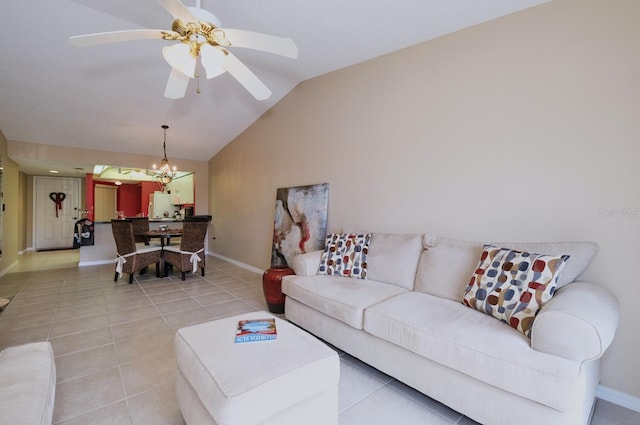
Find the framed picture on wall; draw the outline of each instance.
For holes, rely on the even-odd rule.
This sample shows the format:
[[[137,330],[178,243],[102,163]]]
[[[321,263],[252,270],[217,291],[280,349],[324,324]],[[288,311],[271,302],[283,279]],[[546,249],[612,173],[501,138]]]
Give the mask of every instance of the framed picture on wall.
[[[277,189],[271,263],[271,267],[291,266],[293,257],[298,254],[323,249],[327,226],[329,187],[328,183]]]

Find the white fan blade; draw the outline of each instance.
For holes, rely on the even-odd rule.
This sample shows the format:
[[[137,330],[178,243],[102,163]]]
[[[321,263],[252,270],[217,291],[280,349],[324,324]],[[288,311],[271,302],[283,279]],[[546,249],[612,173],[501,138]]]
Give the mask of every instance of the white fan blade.
[[[139,30],[126,30],[73,36],[69,38],[69,43],[76,46],[82,47],[136,40],[157,39],[162,39],[162,33],[173,33],[173,31],[168,31],[152,29],[141,29]]]
[[[258,100],[264,100],[270,97],[272,93],[266,85],[234,55],[229,52],[227,52],[223,66],[226,70]]]
[[[166,87],[165,91],[164,96],[171,99],[175,99],[182,98],[185,96],[187,88],[190,78],[181,72],[173,68],[172,68]]]
[[[162,52],[163,57],[172,68],[177,70],[186,75],[187,77],[194,78],[195,74],[196,58],[192,57],[190,53],[190,47],[186,44],[182,43],[178,43],[173,45],[163,47]]]
[[[203,44],[201,47],[200,54],[201,62],[206,71],[207,79],[210,79],[219,75],[225,72],[223,65],[225,58],[225,53],[219,48],[214,47],[208,44]]]
[[[298,55],[298,49],[294,42],[289,38],[285,38],[266,34],[236,29],[221,29],[224,33],[226,38],[231,44],[231,46],[254,49],[295,59]]]
[[[175,19],[180,19],[184,23],[197,21],[187,7],[179,0],[157,0],[171,15]]]

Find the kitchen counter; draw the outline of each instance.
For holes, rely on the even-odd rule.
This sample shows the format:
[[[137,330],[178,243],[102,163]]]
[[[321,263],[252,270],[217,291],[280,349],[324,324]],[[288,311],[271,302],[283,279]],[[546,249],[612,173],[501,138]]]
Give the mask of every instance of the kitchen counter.
[[[80,257],[79,266],[83,266],[103,264],[114,263],[115,265],[116,252],[116,248],[111,226],[111,221],[107,222],[94,222],[94,245],[88,246],[82,246],[80,249]]]
[[[150,223],[159,222],[180,222],[180,223],[184,221],[183,219],[165,218],[154,218],[149,220]],[[112,222],[110,221],[96,221],[93,223],[100,224],[109,224]],[[129,218],[131,217],[126,217]]]

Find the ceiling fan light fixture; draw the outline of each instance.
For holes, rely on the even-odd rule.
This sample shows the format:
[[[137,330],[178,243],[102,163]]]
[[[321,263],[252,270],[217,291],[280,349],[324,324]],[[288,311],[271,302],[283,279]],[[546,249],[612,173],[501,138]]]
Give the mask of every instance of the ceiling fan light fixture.
[[[175,166],[171,167],[167,158],[166,151],[166,130],[170,127],[167,125],[162,125],[164,132],[163,151],[164,155],[159,168],[154,163],[152,166],[153,169],[152,174],[161,184],[165,185],[169,183],[176,177],[177,171],[177,167]]]
[[[196,0],[196,8],[186,7],[181,0],[157,0],[174,19],[170,30],[141,29],[96,33],[70,37],[69,43],[79,46],[89,46],[133,40],[160,39],[179,43],[162,48],[163,57],[171,67],[171,73],[165,89],[165,98],[176,99],[184,97],[190,79],[196,77],[196,64],[198,56],[209,80],[227,71],[258,100],[264,100],[270,97],[271,91],[256,75],[232,53],[237,48],[247,48],[294,59],[298,57],[298,48],[291,39],[277,36],[238,29],[222,28],[220,21],[216,16],[200,7],[201,0]]]
[[[206,44],[201,46],[201,63],[205,70],[207,75],[207,79],[210,79],[220,75],[226,71],[223,66],[226,55],[224,51],[219,48],[216,48],[208,44]]]
[[[178,43],[171,46],[167,46],[163,47],[162,52],[165,61],[173,68],[179,71],[190,78],[195,78],[196,58],[190,54],[190,45],[183,43]]]

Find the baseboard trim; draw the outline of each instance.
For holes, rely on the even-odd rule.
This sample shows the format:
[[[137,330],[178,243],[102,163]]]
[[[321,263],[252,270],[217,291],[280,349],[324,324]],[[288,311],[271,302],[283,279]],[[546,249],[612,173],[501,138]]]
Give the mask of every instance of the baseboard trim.
[[[629,409],[640,413],[640,398],[621,392],[605,386],[599,385],[596,391],[596,397],[598,398],[612,403]]]
[[[244,269],[261,274],[265,271],[254,267],[238,261],[215,253],[207,252],[207,256],[208,255],[219,258],[235,265]],[[79,262],[79,267],[88,266],[109,264],[113,264],[115,260],[109,259],[110,260],[105,260],[87,261]]]
[[[214,257],[216,257],[226,261],[244,269],[254,272],[262,274],[265,271],[263,269],[259,269],[255,267],[246,264],[230,258],[223,256],[219,254],[209,252],[208,254]]]
[[[8,273],[11,269],[17,265],[18,265],[19,261],[17,260],[11,264],[7,266],[4,270],[0,271],[0,277],[1,277]]]
[[[88,261],[79,262],[78,265],[80,267],[98,265],[111,264],[115,264],[115,261],[112,259],[108,260],[104,260]]]

